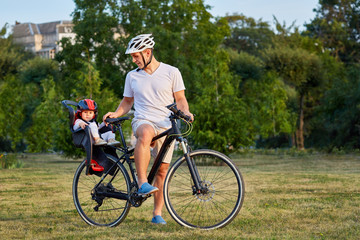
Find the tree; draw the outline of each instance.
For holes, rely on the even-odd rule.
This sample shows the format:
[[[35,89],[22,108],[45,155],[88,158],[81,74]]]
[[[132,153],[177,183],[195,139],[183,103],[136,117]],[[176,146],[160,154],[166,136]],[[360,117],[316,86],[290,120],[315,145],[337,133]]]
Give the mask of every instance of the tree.
[[[231,30],[231,34],[228,38],[227,36],[224,45],[228,48],[230,48],[239,52],[243,51],[256,56],[260,56],[261,51],[273,45],[272,41],[274,36],[275,36],[274,32],[270,29],[270,25],[268,23],[261,20],[256,20],[250,17],[247,17],[243,15],[238,15],[233,15],[225,17],[229,24]]]
[[[243,91],[246,93],[243,97],[248,107],[248,111],[251,125],[254,130],[255,134],[259,135],[263,138],[272,138],[280,136],[282,134],[291,134],[295,128],[294,114],[288,109],[287,104],[288,98],[284,82],[275,73],[268,72],[263,75],[260,80],[254,80],[254,79],[246,81],[243,87]]]
[[[0,55],[0,84],[6,76],[10,74],[15,74],[18,72],[18,68],[21,62],[25,61],[25,60],[30,58],[34,56],[31,53],[24,51],[21,47],[17,46],[12,43],[12,36],[10,35],[9,37],[5,38],[5,37],[7,30],[7,23],[0,31],[0,50],[1,54]]]
[[[310,89],[320,85],[323,78],[321,67],[322,64],[318,56],[303,49],[299,48],[295,49],[287,47],[277,47],[265,51],[264,56],[264,60],[267,68],[276,72],[284,79],[286,83],[295,88],[295,89],[298,94],[298,115],[296,137],[297,149],[304,149],[304,103],[306,95],[308,94]]]
[[[23,84],[21,82],[15,75],[10,74],[4,77],[4,81],[0,87],[0,136],[5,139],[11,142],[11,147],[14,152],[18,145],[22,143],[23,135],[23,130],[22,125],[25,117],[24,110],[24,101],[25,93]]]
[[[25,138],[28,145],[28,152],[46,152],[54,150],[55,138],[55,129],[60,125],[59,116],[59,111],[59,103],[62,97],[58,93],[56,90],[54,80],[50,77],[41,80],[41,86],[43,90],[42,99],[41,103],[38,105],[32,115],[32,120],[33,124],[30,126],[26,132]]]
[[[100,79],[103,79],[102,88],[108,88],[113,89],[119,96],[122,92],[124,81],[124,72],[121,66],[122,61],[119,57],[123,54],[125,46],[121,44],[120,40],[123,33],[120,28],[119,23],[119,7],[116,0],[85,0],[75,0],[75,9],[72,14],[73,18],[73,22],[75,25],[73,30],[76,36],[74,45],[69,39],[64,39],[60,42],[63,49],[55,58],[62,63],[62,71],[67,84],[70,85],[73,79],[78,79],[73,74],[81,69],[86,61],[88,65],[95,64],[94,66],[99,72]]]
[[[316,12],[316,16],[310,23],[306,25],[307,30],[306,34],[314,38],[319,38],[324,44],[324,46],[332,52],[334,56],[339,57],[344,62],[348,64],[354,63],[359,63],[360,59],[360,46],[359,42],[360,38],[360,27],[359,23],[360,19],[360,0],[320,0],[318,8],[314,10]]]
[[[59,66],[57,62],[49,59],[44,59],[39,57],[35,57],[21,63],[18,68],[19,73],[18,76],[19,80],[23,83],[25,94],[24,99],[24,112],[25,116],[22,128],[25,129],[29,128],[32,124],[32,115],[36,108],[40,105],[44,95],[43,91],[44,91],[42,83],[44,79],[52,78],[54,82],[59,82]]]
[[[5,37],[7,30],[7,24],[0,30],[0,107],[0,135],[1,147],[4,146],[6,150],[10,150],[14,151],[21,145],[23,136],[23,129],[22,125],[25,118],[24,111],[24,99],[26,95],[24,92],[25,88],[18,76],[20,65],[23,61],[32,57],[33,55],[25,51],[21,48],[13,44],[11,34],[9,37]],[[10,146],[6,146],[8,142]]]
[[[349,149],[360,148],[359,138],[360,134],[359,128],[360,124],[359,120],[360,118],[359,103],[360,92],[359,85],[360,81],[359,76],[359,65],[346,66],[342,63],[336,62],[336,64],[332,64],[332,71],[331,76],[333,80],[331,88],[326,91],[319,105],[316,109],[316,117],[312,120],[312,124],[316,126],[316,131],[314,131],[309,140],[312,141],[314,146],[318,148],[323,148],[331,152],[335,148],[340,148]]]
[[[239,52],[231,50],[227,50],[230,54],[230,70],[235,74],[234,77],[240,79],[238,84],[234,84],[237,89],[238,97],[244,101],[246,108],[246,117],[241,119],[248,122],[247,128],[248,136],[251,136],[252,141],[267,138],[276,138],[283,134],[289,134],[295,131],[294,120],[293,115],[287,105],[288,97],[285,84],[283,82],[277,75],[270,72],[266,72],[264,64],[260,58],[243,51]]]

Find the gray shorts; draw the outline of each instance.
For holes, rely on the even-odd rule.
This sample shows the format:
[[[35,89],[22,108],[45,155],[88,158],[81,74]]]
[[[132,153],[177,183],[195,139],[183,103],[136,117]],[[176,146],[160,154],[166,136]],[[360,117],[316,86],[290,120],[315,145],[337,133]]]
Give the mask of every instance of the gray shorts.
[[[147,120],[133,120],[131,124],[132,124],[132,129],[135,137],[137,138],[136,133],[137,128],[143,124],[146,124],[152,126],[155,132],[155,135],[157,135],[167,130],[169,128],[161,128],[157,126],[152,122]],[[160,150],[163,143],[166,137],[165,136],[155,141],[155,144],[152,149],[151,154],[155,159],[157,155]],[[163,163],[169,163],[171,162],[175,144],[175,141],[173,141],[170,147],[163,160]]]

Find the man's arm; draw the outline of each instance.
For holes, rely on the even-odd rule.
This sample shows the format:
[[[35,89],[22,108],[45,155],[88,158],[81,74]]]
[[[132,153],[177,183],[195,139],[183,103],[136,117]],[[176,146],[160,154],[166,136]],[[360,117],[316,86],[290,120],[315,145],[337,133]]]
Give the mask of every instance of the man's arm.
[[[132,97],[124,97],[120,103],[118,107],[115,112],[110,112],[106,113],[103,117],[103,121],[105,121],[105,119],[109,117],[110,118],[116,118],[121,116],[129,112],[133,104],[134,100],[134,98]]]
[[[194,120],[193,114],[190,112],[189,107],[187,100],[185,96],[185,91],[183,90],[177,92],[176,93],[175,91],[174,96],[177,106],[177,108],[182,111],[185,115],[190,116],[192,121]]]

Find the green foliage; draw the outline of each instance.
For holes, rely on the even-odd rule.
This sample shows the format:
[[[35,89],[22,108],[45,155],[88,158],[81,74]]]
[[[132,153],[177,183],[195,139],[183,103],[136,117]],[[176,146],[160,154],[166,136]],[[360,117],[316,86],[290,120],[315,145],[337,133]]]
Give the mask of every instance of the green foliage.
[[[93,64],[95,68],[99,71],[100,78],[103,79],[103,88],[107,87],[112,89],[119,95],[122,93],[125,73],[122,69],[121,65],[123,57],[121,58],[125,46],[120,43],[119,36],[123,33],[119,26],[118,20],[119,16],[119,8],[117,1],[109,0],[104,0],[100,1],[94,0],[89,1],[77,0],[75,2],[76,7],[73,13],[73,22],[75,25],[73,31],[77,34],[74,45],[69,39],[64,39],[60,42],[63,49],[55,58],[60,62],[66,63],[62,67],[62,71],[66,78],[67,84],[70,84],[72,79],[77,79],[76,73],[82,69],[85,62]]]
[[[25,105],[23,100],[25,96],[23,95],[25,94],[24,87],[21,81],[13,75],[7,75],[4,80],[0,87],[0,134],[3,138],[11,140],[11,147],[13,151],[16,150],[16,145],[22,142],[23,136],[23,130],[21,127],[24,120],[24,107]]]
[[[295,130],[296,115],[287,108],[287,103],[288,97],[283,82],[274,74],[268,73],[259,80],[250,80],[245,83],[242,90],[247,93],[243,97],[248,107],[248,115],[251,120],[251,128],[255,130],[254,132],[261,135],[262,138],[274,137],[283,133],[292,134]]]
[[[8,23],[6,23],[0,30],[0,38],[3,38],[6,34],[8,26]]]
[[[274,74],[265,70],[263,61],[259,58],[246,52],[242,51],[238,53],[232,50],[229,50],[231,58],[230,68],[235,75],[241,78],[240,84],[234,84],[238,86],[238,95],[245,102],[246,110],[246,117],[241,119],[248,122],[247,128],[252,137],[252,141],[255,141],[258,137],[262,138],[275,137],[284,133],[289,134],[295,132],[295,124],[296,120],[293,114],[287,105],[288,97],[285,84]]]
[[[58,126],[60,124],[59,119],[59,108],[58,104],[61,98],[57,92],[55,88],[55,84],[52,78],[44,79],[40,82],[44,92],[42,101],[40,105],[36,107],[35,111],[32,115],[33,123],[31,127],[27,130],[26,137],[26,141],[28,145],[28,152],[48,152],[53,150],[54,142],[55,130]]]
[[[262,22],[261,20],[256,20],[250,17],[247,17],[243,15],[233,15],[229,16],[224,17],[228,22],[231,29],[231,36],[227,37],[224,42],[225,46],[236,51],[241,52],[246,52],[252,55],[259,56],[262,51],[267,48],[271,47],[273,44],[274,32],[270,29],[270,25],[266,22]]]
[[[27,61],[26,61],[20,65],[20,77],[24,84],[33,83],[40,85],[43,79],[47,78],[48,76],[52,76],[54,79],[54,81],[58,81],[59,75],[59,67],[57,62],[48,59],[44,59],[39,57],[36,57]]]
[[[360,140],[360,107],[359,103],[360,99],[360,89],[359,66],[353,66],[346,69],[348,73],[346,79],[340,78],[336,79],[332,88],[327,91],[321,103],[322,103],[317,109],[317,116],[314,120],[313,124],[317,126],[318,131],[314,133],[311,140],[314,141],[315,147],[324,148],[330,151],[335,148],[339,148],[343,147],[346,149],[360,148],[359,138]]]
[[[59,81],[59,67],[57,62],[52,60],[47,59],[43,59],[39,57],[36,57],[23,62],[19,65],[19,78],[24,85],[24,91],[25,89],[24,98],[24,110],[25,118],[21,128],[25,129],[29,128],[32,124],[32,116],[35,110],[41,103],[44,97],[44,91],[42,82],[46,79],[50,78],[57,82]]]
[[[262,76],[264,72],[264,65],[263,61],[259,58],[246,52],[242,51],[238,53],[239,52],[229,49],[228,50],[230,57],[230,69],[234,74],[238,76],[243,80],[245,81],[249,79],[260,79]]]
[[[22,168],[24,164],[21,160],[19,160],[17,155],[15,154],[10,154],[4,153],[6,154],[0,154],[0,169],[7,169]]]
[[[276,143],[280,139],[291,139],[303,120],[303,132],[308,147],[315,146],[329,149],[346,149],[359,147],[359,67],[359,0],[320,1],[316,11],[317,15],[307,26],[307,32],[300,32],[293,24],[289,27],[280,24],[275,17],[276,31],[272,30],[267,22],[236,14],[213,19],[203,0],[192,1],[186,0],[123,0],[119,1],[111,0],[75,0],[75,8],[73,13],[74,31],[77,35],[75,42],[65,38],[61,42],[62,50],[56,56],[57,61],[38,58],[12,43],[12,36],[5,37],[8,26],[4,25],[0,30],[0,150],[15,151],[25,149],[32,152],[59,151],[73,157],[80,157],[84,152],[74,147],[69,129],[67,115],[60,103],[64,99],[78,101],[85,98],[93,98],[99,105],[99,122],[106,112],[115,110],[120,101],[126,73],[135,67],[128,55],[124,54],[128,41],[139,33],[153,33],[156,42],[154,53],[158,60],[178,67],[182,74],[191,111],[196,114],[193,133],[191,137],[192,143],[197,146],[212,148],[228,153],[243,147],[253,146],[257,140]],[[338,62],[335,57],[346,63]],[[128,125],[126,131],[130,132]]]
[[[248,121],[243,121],[246,117],[246,107],[242,99],[238,98],[236,93],[236,89],[231,83],[232,77],[227,71],[222,70],[227,68],[226,61],[222,60],[222,64],[215,62],[215,58],[209,58],[207,62],[213,64],[213,70],[208,69],[202,73],[202,77],[203,81],[196,82],[198,93],[194,100],[195,104],[191,104],[192,111],[197,114],[196,118],[196,123],[194,129],[193,138],[196,144],[203,147],[212,148],[227,153],[237,149],[241,146],[247,146],[253,143],[253,137],[249,134]],[[226,56],[223,50],[223,56]]]
[[[311,86],[318,86],[322,78],[320,70],[321,70],[321,62],[317,55],[308,52],[300,48],[296,49],[291,48],[287,47],[278,47],[280,48],[267,49],[264,53],[264,60],[268,69],[274,70],[280,74],[288,84],[294,87],[303,95]]]
[[[0,50],[1,54],[0,55],[0,84],[6,76],[11,74],[15,74],[18,72],[18,68],[22,61],[24,61],[33,56],[30,53],[25,51],[21,48],[17,46],[12,43],[12,38],[11,36],[7,38],[4,38],[0,37]]]
[[[340,58],[344,62],[350,64],[354,62],[358,63],[360,60],[360,47],[359,40],[360,28],[359,24],[360,0],[323,0],[319,2],[318,9],[315,10],[316,16],[310,23],[306,25],[307,29],[306,34],[314,38],[319,38],[323,43],[325,47],[331,51],[333,55]]]

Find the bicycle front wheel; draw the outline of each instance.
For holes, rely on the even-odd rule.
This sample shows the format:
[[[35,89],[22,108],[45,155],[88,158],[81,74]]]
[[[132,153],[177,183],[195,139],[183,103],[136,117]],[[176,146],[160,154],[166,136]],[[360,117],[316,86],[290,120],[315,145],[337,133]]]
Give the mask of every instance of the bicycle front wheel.
[[[111,197],[106,197],[100,193],[107,193],[116,194],[118,193],[129,194],[130,190],[130,180],[125,168],[121,163],[116,164],[115,160],[108,158],[114,165],[111,171],[112,175],[107,175],[99,185],[99,181],[103,178],[95,175],[86,175],[86,166],[84,161],[80,164],[75,174],[73,182],[73,198],[76,209],[84,221],[90,225],[97,226],[104,226],[113,227],[118,225],[126,218],[131,206],[129,202],[130,201],[118,199]]]
[[[195,151],[190,153],[190,157],[200,178],[200,184],[204,190],[200,193],[197,192],[189,170],[188,165],[184,157],[176,161],[167,174],[164,185],[164,198],[167,209],[176,222],[183,226],[191,228],[213,229],[223,227],[231,222],[236,216],[241,209],[244,198],[244,182],[240,172],[234,163],[224,154],[211,150],[204,149]]]

